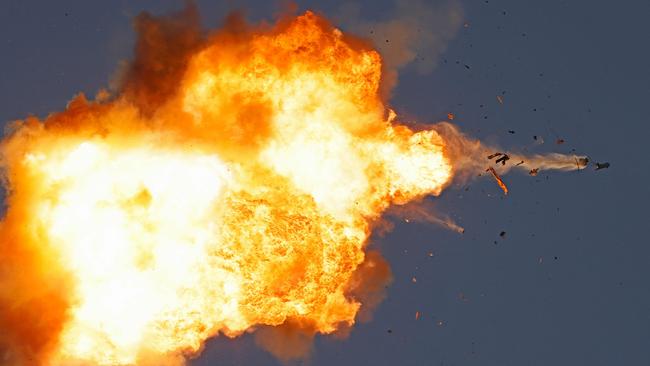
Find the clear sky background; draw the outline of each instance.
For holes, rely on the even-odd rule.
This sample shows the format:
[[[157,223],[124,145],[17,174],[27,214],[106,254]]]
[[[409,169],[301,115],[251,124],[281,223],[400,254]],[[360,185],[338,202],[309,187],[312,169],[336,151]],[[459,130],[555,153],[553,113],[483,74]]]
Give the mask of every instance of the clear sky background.
[[[648,153],[650,92],[649,1],[575,1],[461,0],[464,15],[461,27],[429,74],[420,74],[415,67],[404,68],[390,103],[400,114],[418,122],[437,122],[452,112],[462,130],[487,142],[527,152],[578,152],[612,164],[609,170],[561,173],[545,172],[536,177],[514,172],[504,177],[512,192],[504,199],[494,181],[484,178],[446,190],[441,197],[431,199],[438,211],[447,214],[467,229],[464,236],[432,225],[399,222],[393,232],[372,242],[390,262],[395,278],[371,323],[357,325],[347,341],[318,336],[309,365],[569,365],[650,365],[650,243],[648,225],[650,197]],[[182,1],[32,1],[5,0],[0,3],[0,120],[5,122],[32,114],[40,116],[62,108],[80,90],[91,95],[108,84],[120,60],[129,59],[134,39],[130,19],[143,9],[158,15],[182,7]],[[210,341],[203,354],[191,365],[280,365],[268,354],[256,346],[251,335],[232,340],[220,337]],[[226,2],[198,1],[206,27],[216,26],[231,7],[248,9],[249,19],[271,18],[277,9],[270,1]],[[360,1],[360,15],[367,20],[385,20],[395,16],[393,1]],[[299,9],[310,8],[332,16],[341,16],[342,1],[299,2]],[[534,144],[533,135],[543,137],[545,144]],[[496,95],[503,95],[503,105],[497,102]]]

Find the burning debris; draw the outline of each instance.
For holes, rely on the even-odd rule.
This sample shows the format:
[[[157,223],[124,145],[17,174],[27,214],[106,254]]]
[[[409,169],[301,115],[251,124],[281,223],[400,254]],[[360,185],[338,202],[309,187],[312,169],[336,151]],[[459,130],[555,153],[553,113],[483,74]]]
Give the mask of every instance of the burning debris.
[[[497,173],[493,167],[489,167],[486,171],[489,171],[493,176],[501,189],[503,190],[505,196],[506,195],[508,194],[508,189],[507,187],[501,178]]]
[[[576,157],[575,159],[577,168],[580,169],[582,169],[588,166],[589,162],[589,158],[585,157]]]

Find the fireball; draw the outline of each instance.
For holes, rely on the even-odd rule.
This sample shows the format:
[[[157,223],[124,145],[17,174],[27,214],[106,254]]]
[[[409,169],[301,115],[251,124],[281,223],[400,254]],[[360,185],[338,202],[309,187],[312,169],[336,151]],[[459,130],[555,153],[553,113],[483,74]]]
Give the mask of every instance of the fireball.
[[[366,247],[372,230],[386,209],[440,194],[454,179],[485,171],[486,158],[494,150],[466,137],[448,122],[417,131],[405,126],[385,103],[386,74],[379,54],[367,42],[346,34],[312,12],[279,21],[276,25],[250,26],[231,16],[222,30],[205,35],[197,25],[197,14],[190,8],[179,18],[137,17],[136,58],[122,75],[121,89],[116,93],[100,92],[94,101],[79,94],[65,109],[42,120],[31,118],[15,122],[0,145],[7,210],[0,224],[0,364],[24,366],[113,365],[182,365],[186,358],[199,354],[207,339],[220,335],[234,338],[246,332],[293,329],[305,335],[345,333],[381,300],[381,293],[391,274],[385,261]],[[558,154],[527,157],[510,153],[521,169],[582,169],[588,159]],[[496,170],[505,173],[511,166],[488,168],[503,189],[508,190]],[[458,232],[463,229],[420,210],[424,220],[442,222]],[[262,335],[260,342],[274,352],[274,340]]]
[[[7,211],[0,228],[3,252],[0,256],[0,328],[6,330],[0,339],[6,361],[21,365],[132,365],[198,353],[207,339],[221,333],[231,338],[260,327],[292,323],[313,333],[329,334],[353,325],[363,304],[355,290],[361,287],[360,266],[382,264],[369,262],[365,251],[372,224],[391,204],[401,204],[429,195],[439,195],[454,173],[442,137],[433,130],[416,132],[395,122],[396,117],[381,98],[382,65],[380,55],[365,43],[342,33],[311,11],[271,28],[223,30],[201,40],[180,36],[187,47],[169,60],[145,57],[147,53],[169,45],[147,44],[165,25],[149,19],[140,19],[142,38],[138,46],[141,53],[127,76],[122,93],[92,101],[78,95],[65,110],[42,121],[31,119],[17,122],[1,146],[7,191]]]

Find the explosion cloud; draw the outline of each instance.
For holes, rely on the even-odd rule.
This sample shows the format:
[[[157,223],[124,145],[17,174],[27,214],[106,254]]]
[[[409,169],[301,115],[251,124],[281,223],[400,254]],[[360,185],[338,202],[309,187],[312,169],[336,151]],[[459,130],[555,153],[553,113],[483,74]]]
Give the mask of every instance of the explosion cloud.
[[[369,43],[341,32],[313,12],[281,20],[275,25],[250,26],[232,15],[223,30],[205,35],[199,27],[195,8],[190,8],[171,17],[138,16],[135,24],[140,35],[133,63],[123,72],[120,92],[111,96],[104,92],[92,101],[79,94],[64,110],[41,121],[33,117],[13,124],[1,147],[8,206],[0,228],[0,361],[9,365],[149,365],[182,364],[185,358],[197,354],[207,339],[220,333],[232,338],[259,328],[259,343],[282,358],[298,357],[309,349],[308,341],[314,334],[343,333],[382,299],[384,284],[391,279],[388,266],[378,253],[365,250],[372,226],[391,205],[401,205],[431,195],[437,195],[456,178],[485,169],[484,154],[490,150],[444,123],[417,132],[399,123],[381,96],[382,60]],[[574,169],[573,158],[559,155],[552,158],[536,157],[538,167]],[[300,343],[291,350],[273,338],[277,336]]]

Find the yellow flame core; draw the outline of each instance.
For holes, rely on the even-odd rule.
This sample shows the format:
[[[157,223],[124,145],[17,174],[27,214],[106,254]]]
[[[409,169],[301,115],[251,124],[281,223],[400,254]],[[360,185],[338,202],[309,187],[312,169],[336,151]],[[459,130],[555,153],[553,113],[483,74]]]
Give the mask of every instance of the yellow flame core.
[[[5,147],[12,194],[9,205],[22,204],[32,213],[27,223],[33,240],[57,253],[54,260],[72,276],[72,298],[69,314],[50,364],[136,365],[145,354],[196,353],[206,339],[220,332],[234,337],[259,325],[279,325],[290,319],[306,324],[321,333],[332,333],[342,324],[353,324],[361,303],[345,294],[353,273],[364,259],[364,249],[369,233],[369,223],[392,203],[399,204],[429,194],[439,194],[453,173],[441,139],[434,131],[415,132],[393,124],[378,94],[382,63],[376,51],[351,47],[341,32],[323,25],[317,16],[307,12],[282,29],[255,34],[244,41],[221,37],[192,57],[177,94],[149,120],[144,122],[127,100],[117,99],[74,129],[59,131],[25,124]]]

